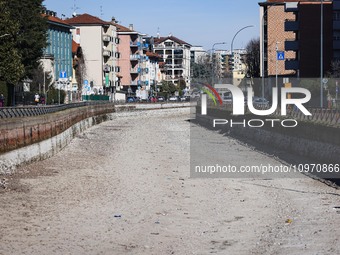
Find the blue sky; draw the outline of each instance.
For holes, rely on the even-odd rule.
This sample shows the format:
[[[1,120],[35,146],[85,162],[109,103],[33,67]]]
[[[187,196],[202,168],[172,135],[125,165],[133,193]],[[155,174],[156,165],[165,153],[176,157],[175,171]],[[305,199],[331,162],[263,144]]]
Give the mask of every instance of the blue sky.
[[[228,44],[215,46],[215,49],[230,49],[232,38],[239,29],[252,24],[254,27],[245,29],[239,33],[235,39],[233,48],[243,48],[251,38],[259,37],[259,8],[257,0],[143,0],[66,0],[62,1],[52,0],[45,0],[44,5],[50,10],[56,11],[60,18],[62,13],[67,17],[71,17],[75,5],[77,14],[88,13],[107,21],[111,20],[112,15],[122,25],[127,26],[132,23],[136,31],[150,35],[156,36],[158,28],[161,36],[166,36],[170,33],[175,36],[193,45],[202,45],[206,50],[211,49],[214,43],[225,42]]]

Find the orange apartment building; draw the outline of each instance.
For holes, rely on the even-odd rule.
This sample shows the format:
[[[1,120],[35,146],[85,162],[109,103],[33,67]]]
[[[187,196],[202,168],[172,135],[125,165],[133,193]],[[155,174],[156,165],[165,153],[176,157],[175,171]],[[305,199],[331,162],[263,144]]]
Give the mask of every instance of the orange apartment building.
[[[316,1],[296,0],[267,0],[269,1],[259,3],[260,7],[261,33],[260,37],[261,47],[261,74],[264,73],[264,77],[276,76],[276,64],[278,65],[277,72],[279,76],[286,77],[298,77],[305,78],[320,77],[321,40],[320,36],[321,28],[320,18],[321,12],[320,0]],[[330,70],[332,60],[338,59],[340,55],[337,49],[338,45],[335,41],[337,28],[334,26],[338,23],[334,18],[340,18],[340,13],[337,17],[340,1],[336,0],[331,1],[323,0],[323,60],[324,74]],[[285,61],[276,61],[276,50],[285,52]]]

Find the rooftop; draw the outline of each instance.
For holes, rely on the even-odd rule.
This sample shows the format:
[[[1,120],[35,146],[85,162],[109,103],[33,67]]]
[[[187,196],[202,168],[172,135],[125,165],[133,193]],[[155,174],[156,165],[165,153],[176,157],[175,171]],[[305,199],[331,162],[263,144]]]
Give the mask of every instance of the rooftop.
[[[75,17],[65,20],[68,24],[75,25],[111,25],[111,23],[104,21],[99,18],[86,13]]]
[[[167,40],[171,40],[180,44],[185,45],[183,44],[191,46],[192,45],[178,38],[171,35],[170,36],[166,37],[155,38],[154,40],[155,44],[159,44]]]

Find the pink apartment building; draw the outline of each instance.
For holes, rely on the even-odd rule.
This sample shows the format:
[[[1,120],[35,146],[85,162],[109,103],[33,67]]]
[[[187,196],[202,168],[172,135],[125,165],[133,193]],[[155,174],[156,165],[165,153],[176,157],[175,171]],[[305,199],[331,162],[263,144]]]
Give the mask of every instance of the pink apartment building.
[[[114,22],[114,19],[113,22],[117,29],[117,34],[119,39],[119,43],[117,46],[117,50],[119,53],[119,57],[117,61],[117,69],[116,67],[117,74],[120,78],[120,88],[125,91],[130,91],[135,92],[140,86],[146,85],[142,78],[143,62],[145,56],[143,56],[143,49],[144,45],[143,43],[142,34],[133,30],[133,26],[131,24],[128,28]]]

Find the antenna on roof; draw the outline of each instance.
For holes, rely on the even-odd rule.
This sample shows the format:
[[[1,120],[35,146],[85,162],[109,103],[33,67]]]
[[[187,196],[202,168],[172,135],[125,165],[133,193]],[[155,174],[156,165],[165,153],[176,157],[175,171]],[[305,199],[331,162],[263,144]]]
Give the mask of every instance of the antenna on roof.
[[[76,0],[74,0],[74,4],[72,8],[71,7],[72,12],[73,10],[72,15],[74,17],[78,16],[77,15],[76,11],[79,9],[80,9],[76,4]]]
[[[100,9],[100,16],[102,20],[103,17],[103,8],[101,4]]]
[[[157,31],[157,38],[160,38],[160,28],[158,26]]]

